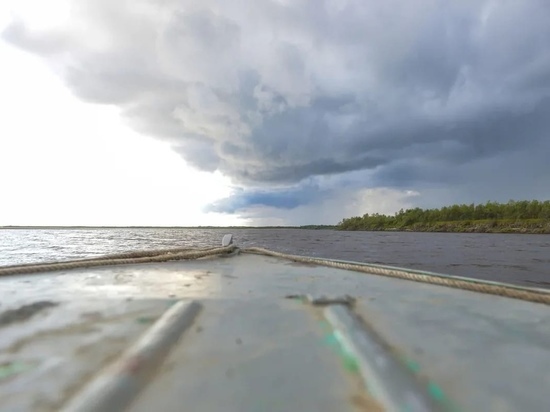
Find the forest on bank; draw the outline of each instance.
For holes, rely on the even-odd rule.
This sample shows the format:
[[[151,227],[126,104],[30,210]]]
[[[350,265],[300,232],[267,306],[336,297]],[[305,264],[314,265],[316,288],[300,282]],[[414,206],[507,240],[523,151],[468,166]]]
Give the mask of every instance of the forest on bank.
[[[418,208],[402,210],[393,215],[371,214],[343,219],[336,227],[340,230],[358,230],[379,231],[390,230],[448,232],[476,232],[515,233],[550,233],[550,200],[540,201],[536,200],[526,201],[517,201],[511,200],[507,203],[489,202],[482,204],[466,204],[447,206],[437,209],[424,209]]]

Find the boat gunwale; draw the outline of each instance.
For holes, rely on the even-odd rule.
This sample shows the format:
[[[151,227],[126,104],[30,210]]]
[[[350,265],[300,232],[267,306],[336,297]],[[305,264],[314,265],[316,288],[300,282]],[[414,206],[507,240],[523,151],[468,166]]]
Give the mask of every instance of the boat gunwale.
[[[541,294],[550,295],[550,290],[542,288],[531,287],[502,282],[480,279],[457,275],[450,275],[437,272],[407,268],[403,267],[355,261],[329,258],[305,256],[306,255],[293,255],[276,252],[281,254],[280,256],[276,255],[265,255],[272,257],[293,260],[294,257],[302,259],[308,259],[309,263],[313,264],[317,262],[321,264],[325,262],[332,262],[361,267],[380,269],[402,271],[413,274],[431,276],[445,279],[458,280],[474,283],[496,286],[509,288],[528,292],[532,292]],[[240,253],[260,254],[249,249],[240,249]],[[343,268],[341,270],[354,270],[351,268],[347,269]]]

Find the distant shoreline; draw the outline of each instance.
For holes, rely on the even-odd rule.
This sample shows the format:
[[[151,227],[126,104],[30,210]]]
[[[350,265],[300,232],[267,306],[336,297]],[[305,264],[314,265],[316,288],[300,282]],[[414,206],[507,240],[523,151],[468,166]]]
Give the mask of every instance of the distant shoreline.
[[[495,223],[487,224],[483,224],[457,225],[458,222],[437,222],[433,224],[425,226],[416,225],[412,227],[396,228],[360,229],[344,229],[337,226],[328,226],[324,225],[314,226],[230,226],[226,227],[222,226],[170,226],[0,226],[0,230],[95,230],[118,229],[167,229],[176,230],[180,229],[191,230],[223,230],[264,229],[283,229],[306,230],[327,230],[350,231],[375,232],[404,232],[445,233],[479,233],[502,234],[550,234],[550,223],[544,227],[526,227],[519,225],[504,225],[499,228],[497,220],[497,226],[491,227]]]
[[[298,229],[321,230],[335,230],[337,225],[315,225],[293,226],[17,226],[13,226],[0,226],[0,230],[26,229],[49,230],[78,230],[83,229],[87,230],[102,229]]]
[[[344,218],[338,225],[338,230],[397,231],[470,233],[508,233],[531,234],[550,234],[550,201],[527,200],[519,201],[511,200],[507,203],[487,202],[483,204],[457,204],[443,207],[439,209],[424,209],[418,208],[401,210],[393,215],[374,214]]]
[[[337,230],[348,231],[375,231],[398,232],[420,232],[443,233],[484,233],[507,234],[550,234],[550,221],[546,220],[510,220],[505,219],[501,220],[488,220],[466,221],[450,221],[423,223],[418,223],[397,228],[393,227],[385,227],[367,229],[357,228],[340,228]]]

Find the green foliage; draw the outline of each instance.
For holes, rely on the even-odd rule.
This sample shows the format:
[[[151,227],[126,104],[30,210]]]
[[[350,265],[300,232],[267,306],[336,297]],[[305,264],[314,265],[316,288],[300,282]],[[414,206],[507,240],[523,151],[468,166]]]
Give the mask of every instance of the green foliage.
[[[344,218],[338,225],[339,230],[408,230],[431,231],[498,232],[520,232],[526,228],[528,232],[545,233],[550,232],[550,201],[515,201],[511,200],[506,203],[488,202],[484,204],[455,205],[443,207],[439,209],[429,209],[425,210],[418,208],[401,210],[392,216],[376,214],[371,215],[366,214],[361,217]]]
[[[333,225],[304,225],[299,227],[301,229],[323,230],[327,229],[331,230],[333,229],[337,229],[337,227]]]

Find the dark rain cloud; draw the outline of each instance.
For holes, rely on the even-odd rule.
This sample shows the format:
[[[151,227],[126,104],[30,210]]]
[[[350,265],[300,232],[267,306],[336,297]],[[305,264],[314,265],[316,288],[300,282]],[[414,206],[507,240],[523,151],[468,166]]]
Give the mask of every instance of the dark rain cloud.
[[[311,180],[293,186],[287,187],[272,188],[269,190],[254,188],[240,189],[235,191],[230,197],[222,199],[206,207],[205,211],[210,212],[233,213],[252,208],[273,207],[278,209],[289,210],[295,209],[301,206],[316,204],[322,202],[328,198],[333,194],[335,188],[328,186],[323,187]]]
[[[61,72],[72,91],[86,101],[118,105],[129,125],[139,131],[169,141],[177,152],[198,169],[223,172],[242,188],[230,199],[211,206],[212,210],[233,212],[251,207],[272,206],[286,210],[316,200],[327,199],[329,189],[318,185],[325,177],[338,176],[330,191],[349,183],[352,190],[371,187],[420,190],[432,197],[421,197],[419,201],[432,205],[440,199],[477,200],[550,196],[550,25],[550,4],[545,0],[502,1],[486,0],[437,1],[319,0],[286,1],[262,0],[230,2],[207,0],[200,4],[190,0],[115,2],[108,0],[81,0],[74,3],[72,23],[53,32],[36,32],[22,21],[14,22],[3,35],[9,42],[42,55]]]

